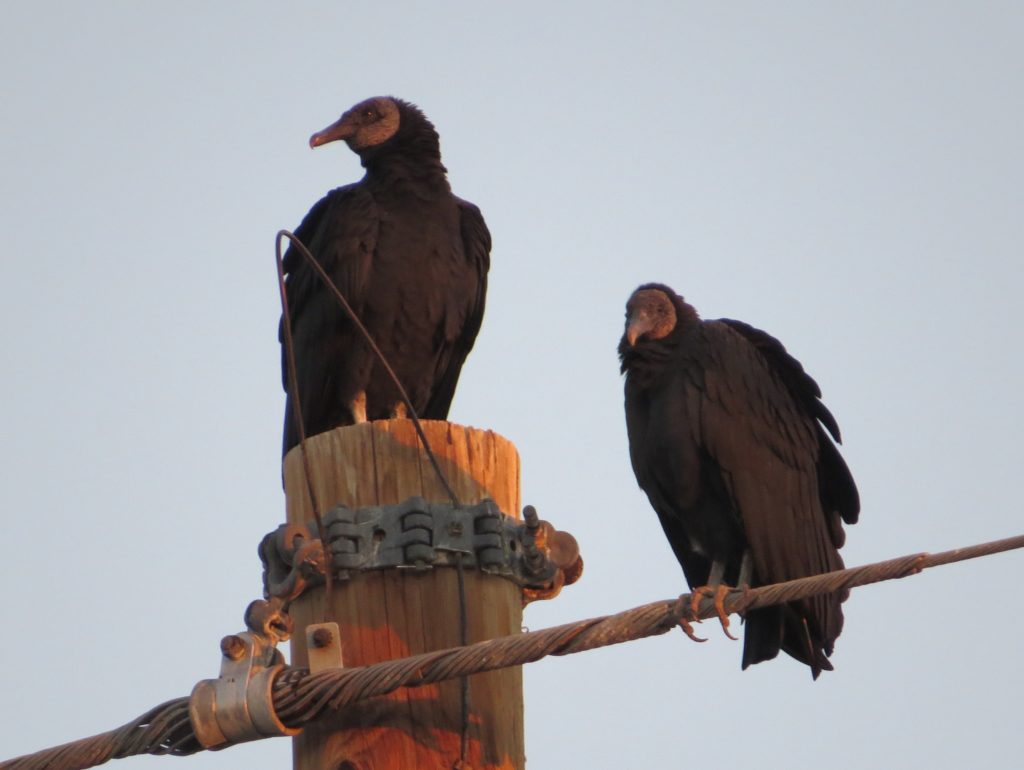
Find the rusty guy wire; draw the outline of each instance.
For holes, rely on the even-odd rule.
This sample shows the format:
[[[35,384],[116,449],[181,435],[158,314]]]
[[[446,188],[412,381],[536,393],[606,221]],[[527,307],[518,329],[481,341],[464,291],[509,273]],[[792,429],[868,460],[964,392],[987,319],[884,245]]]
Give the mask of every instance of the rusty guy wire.
[[[695,614],[690,593],[674,599],[658,601],[616,614],[352,669],[328,669],[313,674],[302,668],[285,668],[274,682],[272,698],[277,715],[287,727],[300,727],[361,700],[393,692],[400,687],[415,687],[533,662],[549,655],[566,655],[666,633],[679,624],[718,616],[712,596],[702,596]],[[116,730],[0,763],[0,770],[84,770],[112,759],[147,753],[185,755],[202,750],[188,722],[188,698],[179,698],[161,705]],[[919,553],[890,560],[756,588],[731,591],[724,599],[725,612],[736,613],[916,574],[928,568],[1024,548],[1024,535],[933,554]]]

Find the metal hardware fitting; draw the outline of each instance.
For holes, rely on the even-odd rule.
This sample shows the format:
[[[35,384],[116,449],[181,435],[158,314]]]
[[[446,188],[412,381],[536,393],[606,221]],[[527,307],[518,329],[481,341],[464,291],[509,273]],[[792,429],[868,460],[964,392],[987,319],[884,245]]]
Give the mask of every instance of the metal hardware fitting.
[[[222,657],[220,676],[215,680],[203,680],[197,683],[192,692],[189,707],[189,715],[196,737],[206,750],[215,750],[239,743],[269,737],[294,735],[302,730],[286,727],[278,718],[273,707],[272,690],[275,677],[285,667],[281,655],[269,640],[251,632],[241,632],[224,638],[221,643]]]
[[[464,566],[510,579],[522,587],[525,601],[554,597],[564,586],[576,581],[583,570],[578,546],[572,535],[556,530],[550,523],[540,520],[533,506],[526,506],[522,522],[505,515],[489,499],[472,506],[456,507],[448,503],[432,503],[416,496],[396,505],[367,507],[356,510],[337,505],[323,516],[332,567],[340,580],[348,579],[351,571],[399,568],[422,570],[455,565],[455,553],[461,553]],[[323,583],[321,543],[303,525],[283,525],[262,540],[259,551],[264,564],[264,595],[292,600],[311,584]]]
[[[324,669],[343,668],[343,661],[339,625],[335,621],[316,624],[310,624],[305,628],[306,642],[306,649],[308,656],[308,668],[311,674]]]

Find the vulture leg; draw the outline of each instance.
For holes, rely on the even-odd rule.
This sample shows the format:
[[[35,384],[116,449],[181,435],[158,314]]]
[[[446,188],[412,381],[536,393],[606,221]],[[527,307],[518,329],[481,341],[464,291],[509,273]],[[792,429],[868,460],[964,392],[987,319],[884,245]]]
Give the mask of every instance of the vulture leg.
[[[752,570],[752,560],[749,548],[744,550],[742,558],[737,583],[737,587],[744,590],[749,589]]]
[[[350,406],[353,422],[352,424],[367,423],[366,404],[367,399],[365,390],[364,390],[357,393]]]
[[[750,584],[752,576],[752,557],[749,548],[744,550],[740,566],[737,582],[737,588],[742,591],[745,598],[750,589]],[[741,612],[741,617],[745,622],[746,616],[746,612]]]
[[[725,568],[725,562],[713,560],[709,575],[707,584],[696,588],[692,590],[691,609],[692,613],[696,615],[703,596],[714,595],[714,605],[724,633],[728,637],[733,640],[738,640],[729,631],[730,622],[724,607],[724,599],[731,589],[731,587],[723,583]]]
[[[392,419],[407,419],[407,407],[403,401],[399,401],[394,406],[391,412]]]

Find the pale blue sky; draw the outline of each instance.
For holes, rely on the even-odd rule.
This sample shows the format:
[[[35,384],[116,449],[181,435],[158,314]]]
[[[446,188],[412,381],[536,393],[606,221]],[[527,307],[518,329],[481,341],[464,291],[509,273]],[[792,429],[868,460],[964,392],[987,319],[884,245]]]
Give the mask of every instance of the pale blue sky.
[[[284,518],[278,465],[282,415],[272,234],[295,224],[325,190],[359,177],[358,160],[340,144],[310,152],[306,138],[363,97],[390,93],[418,103],[437,126],[454,190],[481,206],[495,239],[487,314],[450,418],[503,433],[522,453],[524,500],[579,539],[587,567],[582,582],[525,614],[532,629],[611,612],[684,591],[683,577],[629,468],[615,350],[626,297],[642,281],[662,280],[685,295],[707,317],[738,317],[779,336],[817,379],[841,425],[864,504],[861,523],[848,532],[848,565],[1024,532],[1019,496],[1024,369],[1019,352],[1024,230],[1024,9],[1012,2],[718,3],[224,3],[5,3],[2,63],[2,210],[8,284],[0,315],[5,364],[1,503],[6,545],[0,576],[7,590],[0,758],[110,729],[217,672],[219,637],[240,627],[243,608],[260,593],[257,541]],[[526,670],[526,748],[531,768],[707,767],[1011,767],[1019,761],[1022,614],[1016,585],[1024,555],[1008,554],[854,592],[830,673],[813,684],[805,668],[786,658],[740,673],[740,648],[706,623],[707,644],[695,646],[679,634],[532,665]],[[187,759],[133,758],[124,767],[282,768],[290,745],[281,739]]]

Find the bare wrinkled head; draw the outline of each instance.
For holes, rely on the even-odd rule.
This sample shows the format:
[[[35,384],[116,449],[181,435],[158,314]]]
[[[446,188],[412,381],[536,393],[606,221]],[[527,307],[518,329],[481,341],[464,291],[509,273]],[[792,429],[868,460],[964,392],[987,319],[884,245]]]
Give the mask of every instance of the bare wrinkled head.
[[[676,328],[677,322],[676,308],[672,300],[663,290],[655,288],[642,288],[633,293],[627,303],[625,337],[631,348],[641,339],[656,340],[664,338]]]
[[[309,141],[311,149],[336,140],[344,140],[353,151],[357,152],[380,145],[392,138],[398,131],[400,123],[400,109],[395,100],[388,97],[374,97],[363,101],[348,110],[334,123],[324,129],[313,134]]]

